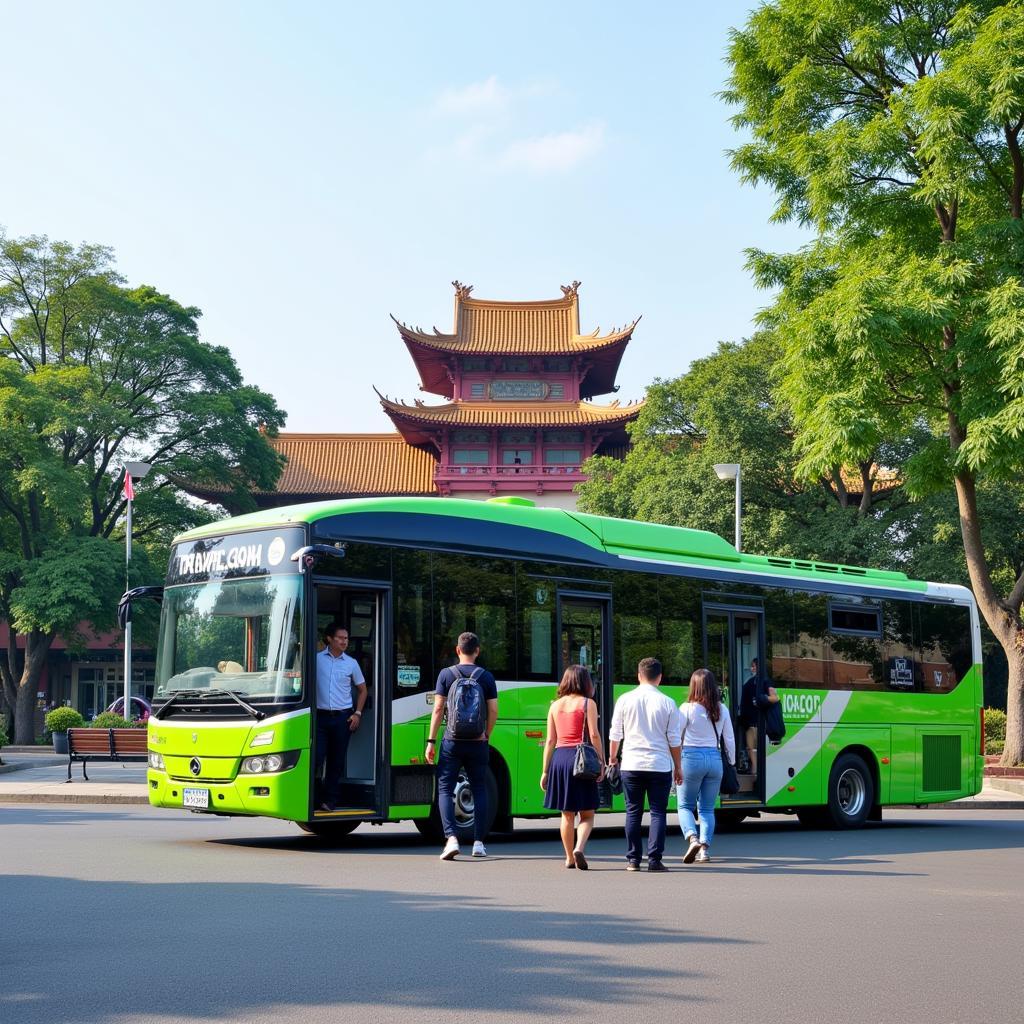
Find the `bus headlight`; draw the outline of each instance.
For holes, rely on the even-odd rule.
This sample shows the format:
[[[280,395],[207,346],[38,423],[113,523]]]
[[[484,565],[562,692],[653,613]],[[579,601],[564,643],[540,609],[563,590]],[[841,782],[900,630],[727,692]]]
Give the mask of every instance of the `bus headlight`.
[[[298,760],[300,752],[295,751],[276,753],[247,757],[242,760],[239,770],[241,774],[260,774],[277,773],[294,767]]]
[[[159,770],[164,770],[165,768],[164,760],[161,754],[153,751],[148,752],[148,761],[151,768]]]

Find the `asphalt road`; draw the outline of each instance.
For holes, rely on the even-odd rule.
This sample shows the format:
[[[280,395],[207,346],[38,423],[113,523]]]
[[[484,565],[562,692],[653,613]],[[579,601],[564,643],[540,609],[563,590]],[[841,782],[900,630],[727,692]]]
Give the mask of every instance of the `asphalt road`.
[[[1024,812],[887,810],[885,824],[855,833],[807,832],[788,819],[767,819],[716,839],[712,866],[685,868],[680,863],[681,837],[671,836],[672,873],[625,873],[621,832],[603,828],[592,840],[590,872],[564,871],[552,825],[519,822],[516,836],[491,842],[489,860],[446,863],[407,826],[363,827],[341,848],[326,847],[289,824],[192,816],[141,807],[0,806],[0,1020],[7,1024],[122,1024],[139,1021],[356,1022],[361,1024],[452,1021],[711,1022],[1012,1022],[1024,1006],[1020,964]]]

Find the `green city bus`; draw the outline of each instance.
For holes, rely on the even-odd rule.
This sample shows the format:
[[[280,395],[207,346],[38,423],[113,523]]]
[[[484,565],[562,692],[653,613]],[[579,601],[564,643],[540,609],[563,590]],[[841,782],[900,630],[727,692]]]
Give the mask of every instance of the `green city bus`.
[[[787,733],[779,742],[759,741],[738,793],[720,799],[727,820],[767,812],[794,812],[803,820],[850,828],[878,818],[886,804],[929,804],[974,794],[981,790],[984,737],[979,619],[971,593],[963,587],[910,580],[903,573],[745,554],[712,533],[594,516],[511,497],[484,501],[425,498],[353,499],[280,508],[216,522],[176,538],[163,591],[154,710],[148,726],[150,803],[204,813],[285,818],[320,836],[343,836],[364,822],[412,820],[424,835],[439,836],[434,771],[423,759],[436,675],[455,660],[455,638],[466,629],[481,636],[483,664],[498,678],[500,715],[490,748],[488,830],[511,830],[513,819],[547,816],[539,783],[547,711],[565,665],[581,662],[593,673],[604,732],[615,698],[635,683],[638,660],[653,655],[664,664],[664,689],[679,703],[694,668],[712,668],[732,709],[755,656],[780,695]],[[338,809],[327,814],[314,807],[315,657],[326,624],[344,624],[370,692],[361,727],[352,738]],[[472,836],[475,810],[469,785],[459,780],[455,808],[462,837]]]

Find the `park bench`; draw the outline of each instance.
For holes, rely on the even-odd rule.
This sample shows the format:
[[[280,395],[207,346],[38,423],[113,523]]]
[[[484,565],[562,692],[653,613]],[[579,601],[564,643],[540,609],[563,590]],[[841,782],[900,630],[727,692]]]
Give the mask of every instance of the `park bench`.
[[[74,761],[81,761],[83,769],[83,778],[88,781],[85,764],[90,760],[123,761],[148,761],[147,736],[147,729],[119,728],[102,729],[96,728],[73,728],[68,730],[68,743],[69,757],[67,782],[71,782],[71,768]]]

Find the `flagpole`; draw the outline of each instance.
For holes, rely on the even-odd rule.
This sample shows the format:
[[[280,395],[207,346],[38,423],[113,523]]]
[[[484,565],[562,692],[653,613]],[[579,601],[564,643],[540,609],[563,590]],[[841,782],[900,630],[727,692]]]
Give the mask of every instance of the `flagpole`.
[[[125,573],[125,594],[130,588],[129,576],[132,551],[132,513],[134,496],[133,477],[140,480],[152,469],[149,464],[141,462],[129,462],[124,467],[125,477],[123,493],[126,499],[126,550]],[[132,716],[131,694],[132,674],[132,611],[130,601],[125,610],[124,639],[124,673],[123,718],[130,723]]]
[[[124,632],[124,678],[123,717],[126,721],[131,722],[131,683],[132,661],[132,618],[130,601],[126,608]],[[133,491],[131,474],[126,471],[125,492],[127,500],[126,527],[125,593],[130,589],[129,578],[129,572],[131,556]]]

